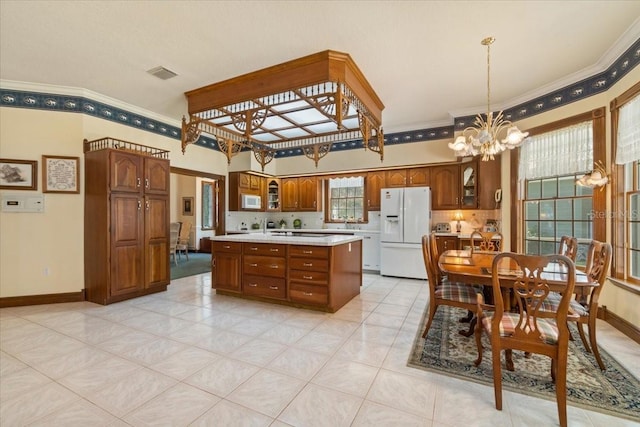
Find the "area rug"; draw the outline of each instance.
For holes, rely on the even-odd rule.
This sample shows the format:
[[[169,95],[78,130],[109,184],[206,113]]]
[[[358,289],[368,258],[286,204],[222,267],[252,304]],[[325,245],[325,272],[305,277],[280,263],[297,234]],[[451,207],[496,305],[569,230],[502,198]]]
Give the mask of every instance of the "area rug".
[[[171,263],[171,280],[203,273],[211,272],[211,253],[189,253],[189,260],[187,261],[185,256],[183,253],[178,260],[178,266],[173,262],[173,258],[170,259]]]
[[[585,351],[575,326],[570,325],[575,341],[570,341],[569,357],[567,364],[567,398],[568,404],[640,422],[640,381],[636,378],[600,347],[600,353],[607,369],[604,373],[600,370],[594,357]],[[421,337],[425,323],[427,311],[419,329],[408,362],[408,366],[440,373],[488,385],[493,387],[491,352],[488,337],[484,334],[484,351],[482,364],[476,368],[473,363],[478,354],[474,337],[466,338],[457,332],[469,324],[459,324],[458,319],[466,314],[466,310],[441,305],[436,313],[426,340]],[[516,392],[555,401],[555,387],[550,378],[550,359],[544,356],[534,355],[526,360],[522,352],[514,351],[513,356],[516,371],[512,372],[502,368],[503,388]]]

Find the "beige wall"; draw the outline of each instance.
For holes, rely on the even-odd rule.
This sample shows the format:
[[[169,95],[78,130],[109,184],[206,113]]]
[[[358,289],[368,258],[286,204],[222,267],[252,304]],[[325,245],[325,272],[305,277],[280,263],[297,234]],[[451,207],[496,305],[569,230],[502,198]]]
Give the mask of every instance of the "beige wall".
[[[10,213],[0,212],[0,297],[7,297],[78,292],[84,288],[84,167],[82,142],[84,138],[95,139],[107,136],[169,150],[172,166],[226,175],[227,165],[223,155],[208,149],[191,146],[183,156],[180,146],[180,141],[77,113],[54,112],[13,108],[0,108],[0,158],[38,160],[38,188],[36,192],[1,190],[0,194],[31,193],[42,194],[41,155],[76,156],[80,158],[80,194],[60,194],[44,193],[45,213]],[[182,213],[180,204],[173,199],[171,219],[179,220]],[[195,194],[196,186],[195,182],[190,187],[190,194]]]
[[[83,288],[83,164],[81,160],[81,195],[45,194],[45,214],[10,214],[0,212],[0,297],[4,297],[77,292]],[[229,170],[261,170],[251,153],[242,153],[235,157],[229,167],[225,156],[212,150],[192,145],[182,154],[179,141],[82,114],[40,111],[14,108],[0,108],[0,157],[8,158],[38,160],[40,177],[40,159],[43,154],[74,156],[83,157],[81,140],[109,136],[169,150],[172,166],[226,176]],[[378,154],[363,149],[330,153],[314,167],[313,161],[300,156],[276,160],[267,166],[265,173],[280,175],[319,173],[453,161],[453,154],[447,147],[448,139],[385,147],[385,160],[382,164]],[[608,108],[609,102],[640,80],[640,66],[636,68],[605,93],[520,121],[519,125],[523,130],[604,106]],[[640,325],[640,296],[614,286],[607,286],[600,300],[611,311],[635,325]],[[511,204],[508,191],[504,191],[502,209],[503,229],[508,239]],[[172,176],[172,184],[178,185],[185,193],[193,191],[199,201],[200,181],[186,183],[180,178]],[[502,164],[502,189],[509,189],[510,172],[508,159],[504,158]],[[181,194],[172,199],[172,220],[181,218]],[[610,144],[610,118],[607,114],[607,144]],[[194,220],[198,221],[199,207],[196,201]],[[612,232],[608,224],[608,237]]]

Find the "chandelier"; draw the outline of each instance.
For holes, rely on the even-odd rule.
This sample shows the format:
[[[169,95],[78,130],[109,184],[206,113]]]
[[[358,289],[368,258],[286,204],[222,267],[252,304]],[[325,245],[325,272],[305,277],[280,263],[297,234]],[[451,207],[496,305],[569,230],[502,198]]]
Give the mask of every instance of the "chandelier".
[[[182,149],[184,154],[187,146],[198,141],[202,133],[214,136],[220,151],[224,153],[230,163],[232,157],[242,151],[251,151],[263,169],[279,152],[303,154],[317,165],[319,160],[328,154],[334,143],[361,139],[365,148],[379,154],[383,160],[384,137],[381,125],[383,104],[349,54],[328,50],[256,71],[186,92],[188,102],[189,118],[183,118],[182,129]]]
[[[504,119],[502,110],[494,117],[490,105],[490,45],[495,41],[495,37],[488,37],[481,41],[482,45],[487,46],[487,108],[486,119],[479,114],[477,115],[473,126],[465,128],[453,143],[448,144],[449,148],[455,151],[457,156],[471,156],[482,155],[482,161],[494,160],[495,156],[508,149],[512,149],[521,145],[524,139],[528,136],[528,132],[522,132],[510,121]],[[505,136],[500,140],[501,132]]]

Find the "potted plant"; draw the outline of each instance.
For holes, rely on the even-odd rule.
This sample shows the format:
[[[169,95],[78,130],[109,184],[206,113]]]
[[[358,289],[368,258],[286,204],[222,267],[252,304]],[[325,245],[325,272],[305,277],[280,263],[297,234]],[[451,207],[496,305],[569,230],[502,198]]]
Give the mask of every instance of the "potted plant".
[[[286,225],[287,223],[285,219],[281,219],[279,222],[280,228],[282,229],[286,228]]]

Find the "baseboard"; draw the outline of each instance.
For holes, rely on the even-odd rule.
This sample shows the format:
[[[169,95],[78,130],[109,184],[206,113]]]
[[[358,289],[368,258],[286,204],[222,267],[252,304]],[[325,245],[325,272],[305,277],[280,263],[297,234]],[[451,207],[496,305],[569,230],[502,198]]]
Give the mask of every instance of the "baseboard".
[[[80,302],[85,301],[85,290],[78,291],[80,292],[35,295],[11,297],[6,297],[0,298],[0,308],[34,305],[50,304],[72,302]]]
[[[598,313],[597,317],[605,321],[624,334],[639,344],[640,344],[640,330],[635,326],[626,320],[620,317],[614,313],[608,310],[606,306],[599,306],[598,309]]]

